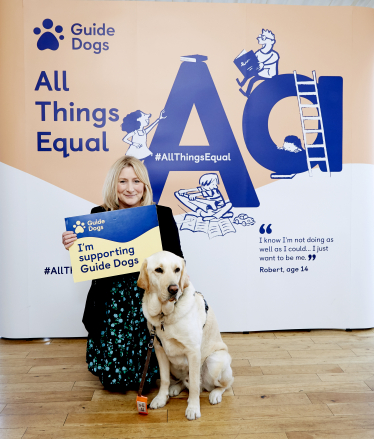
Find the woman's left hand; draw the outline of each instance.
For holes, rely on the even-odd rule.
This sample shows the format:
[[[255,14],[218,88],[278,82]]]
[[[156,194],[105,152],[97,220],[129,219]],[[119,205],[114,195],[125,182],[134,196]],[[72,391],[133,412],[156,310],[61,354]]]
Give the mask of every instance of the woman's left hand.
[[[73,244],[77,239],[77,235],[74,232],[70,231],[64,231],[62,235],[62,242],[66,250],[68,250]]]
[[[166,119],[167,117],[168,116],[163,116],[165,112],[164,108],[160,113],[159,119],[162,120],[162,119]]]

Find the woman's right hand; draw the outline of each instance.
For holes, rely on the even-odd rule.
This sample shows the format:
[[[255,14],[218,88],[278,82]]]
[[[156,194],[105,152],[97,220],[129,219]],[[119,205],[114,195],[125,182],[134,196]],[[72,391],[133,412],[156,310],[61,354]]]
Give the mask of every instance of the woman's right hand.
[[[77,241],[77,236],[74,232],[70,231],[64,231],[62,235],[62,242],[65,248],[66,249],[68,250],[73,244],[76,239]]]

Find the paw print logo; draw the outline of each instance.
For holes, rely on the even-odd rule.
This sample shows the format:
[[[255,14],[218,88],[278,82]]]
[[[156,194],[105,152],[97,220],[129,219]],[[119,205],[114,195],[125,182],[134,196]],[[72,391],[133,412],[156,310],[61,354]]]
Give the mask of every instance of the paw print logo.
[[[37,42],[37,46],[39,50],[44,50],[49,49],[55,51],[59,48],[59,41],[53,33],[49,31],[46,31],[42,33]],[[45,19],[42,24],[44,29],[48,30],[53,28],[53,21],[50,19]],[[54,30],[58,34],[63,31],[63,26],[57,25]],[[35,35],[39,35],[42,31],[39,27],[35,27],[33,31]],[[61,34],[58,38],[62,41],[65,37]]]
[[[74,230],[75,228],[75,232],[76,234],[80,233],[83,233],[85,228],[85,224],[82,222],[78,220],[75,225],[73,225]]]

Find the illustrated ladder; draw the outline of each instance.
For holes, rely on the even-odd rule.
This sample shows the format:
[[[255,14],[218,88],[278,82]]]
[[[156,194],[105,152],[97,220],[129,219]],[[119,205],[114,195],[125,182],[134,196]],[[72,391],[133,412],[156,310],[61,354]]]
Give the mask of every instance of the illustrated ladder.
[[[313,70],[313,80],[307,81],[298,81],[296,71],[294,71],[294,76],[297,94],[303,137],[306,154],[309,176],[312,176],[312,171],[311,162],[322,161],[326,162],[326,166],[328,174],[331,176],[326,146],[325,135],[323,125],[322,117],[317,84],[316,74]],[[310,133],[321,133],[322,139],[322,143],[318,144],[308,144],[306,135]],[[313,148],[323,148],[324,152],[324,157],[309,157],[309,150]],[[318,120],[320,124],[318,129],[305,129],[305,120]],[[303,108],[316,108],[318,111],[318,116],[303,116]],[[316,104],[302,104],[301,101],[302,96],[316,96]],[[314,85],[316,91],[303,92],[299,90],[299,85]]]

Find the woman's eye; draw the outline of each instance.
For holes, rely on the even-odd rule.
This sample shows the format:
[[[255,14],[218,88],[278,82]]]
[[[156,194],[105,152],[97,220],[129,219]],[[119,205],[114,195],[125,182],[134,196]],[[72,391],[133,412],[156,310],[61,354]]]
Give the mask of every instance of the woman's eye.
[[[180,272],[180,268],[176,268],[175,271],[176,273]]]
[[[163,272],[162,268],[159,267],[154,270],[159,273],[163,273]]]

